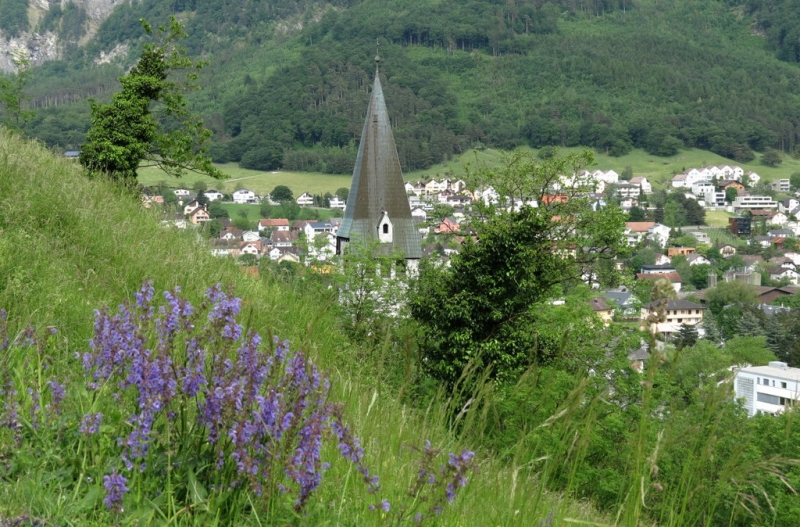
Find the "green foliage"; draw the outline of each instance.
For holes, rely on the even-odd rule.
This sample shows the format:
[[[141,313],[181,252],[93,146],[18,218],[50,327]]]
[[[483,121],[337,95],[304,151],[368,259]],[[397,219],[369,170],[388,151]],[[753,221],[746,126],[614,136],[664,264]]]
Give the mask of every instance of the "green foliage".
[[[671,227],[678,227],[692,225],[705,225],[705,209],[697,203],[696,199],[689,199],[682,193],[670,193],[664,206],[664,214],[663,223]]]
[[[274,188],[270,194],[270,198],[275,202],[282,203],[288,201],[293,201],[294,199],[292,191],[287,186],[283,185],[279,185]]]
[[[145,45],[141,57],[134,68],[120,79],[122,90],[114,95],[112,104],[99,104],[92,101],[92,124],[80,154],[80,161],[88,170],[107,174],[116,179],[129,183],[135,180],[138,169],[144,161],[158,166],[169,174],[179,176],[190,170],[205,173],[216,178],[224,178],[223,174],[211,165],[211,160],[204,155],[211,132],[203,128],[202,121],[189,114],[182,91],[195,87],[196,72],[204,64],[191,62],[177,42],[185,36],[182,25],[172,16],[169,27],[159,27],[156,34],[157,42]],[[175,128],[160,129],[153,114],[152,103],[161,103],[159,109]],[[189,70],[182,82],[176,82],[169,77]],[[142,22],[145,32],[152,35],[150,26]]]
[[[725,306],[736,304],[757,304],[757,293],[755,287],[740,281],[719,282],[716,287],[711,289],[706,292],[706,299],[711,313],[715,315],[719,315]]]
[[[425,265],[409,301],[411,314],[421,329],[420,347],[425,371],[434,378],[450,386],[458,380],[466,366],[472,362],[479,372],[489,367],[492,376],[512,382],[532,363],[549,361],[564,352],[558,339],[539,334],[535,328],[540,304],[557,295],[566,282],[582,279],[583,270],[604,258],[613,258],[622,245],[623,213],[612,206],[594,213],[587,203],[585,182],[578,181],[567,191],[571,198],[565,203],[540,203],[540,207],[524,206],[508,209],[501,206],[491,206],[484,210],[483,221],[471,225],[478,233],[479,242],[467,239],[458,255],[454,256],[450,268]],[[478,188],[487,184],[511,201],[539,198],[564,174],[572,174],[591,162],[591,153],[575,154],[542,161],[522,153],[514,153],[496,172],[478,168],[471,176]]]
[[[16,72],[6,77],[0,76],[0,123],[11,129],[20,130],[33,115],[31,111],[25,109],[26,96],[25,89],[31,79],[30,62],[26,56],[17,53],[12,55],[12,62],[16,68]]]
[[[28,9],[28,0],[0,0],[0,29],[9,36],[16,37],[29,30],[29,24],[27,11]]]
[[[670,280],[664,278],[660,278],[651,282],[652,283],[649,300],[653,302],[661,300],[674,300],[678,298],[677,293]]]
[[[725,192],[725,196],[726,202],[731,203],[736,199],[738,195],[738,191],[736,188],[730,187],[731,188],[727,188]]]
[[[767,149],[763,154],[761,158],[761,163],[766,166],[772,167],[776,167],[782,163],[782,158],[781,153],[773,149]]]
[[[800,172],[796,172],[791,174],[790,178],[790,182],[792,189],[797,190],[795,191],[800,190]]]

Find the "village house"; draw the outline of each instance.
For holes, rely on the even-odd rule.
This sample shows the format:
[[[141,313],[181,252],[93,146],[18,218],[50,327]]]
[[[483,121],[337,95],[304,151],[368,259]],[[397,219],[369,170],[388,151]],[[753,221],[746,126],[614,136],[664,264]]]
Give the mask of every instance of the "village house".
[[[291,247],[294,238],[293,233],[285,231],[273,231],[270,237],[273,247],[281,248],[282,247]]]
[[[626,228],[624,234],[627,240],[628,246],[635,246],[647,239],[653,240],[660,248],[664,246],[669,237],[670,231],[669,227],[653,222],[626,222]]]
[[[745,185],[739,181],[733,180],[723,180],[718,183],[717,188],[724,192],[731,188],[737,190],[737,192],[745,190]]]
[[[284,218],[277,219],[260,219],[258,224],[258,228],[259,232],[266,230],[271,231],[284,231],[288,232],[290,229],[289,220]]]
[[[233,192],[232,197],[234,203],[239,204],[258,204],[258,198],[254,192],[246,189],[240,189]]]
[[[241,239],[246,242],[253,242],[258,241],[262,238],[258,231],[243,231],[241,237]]]
[[[703,265],[711,265],[711,261],[707,258],[701,254],[697,252],[687,255],[687,261],[690,266]]]
[[[193,210],[187,215],[189,220],[192,224],[196,225],[210,221],[211,219],[207,211],[202,207],[198,207]]]
[[[737,250],[735,246],[728,244],[724,244],[719,247],[720,254],[723,258],[727,258],[736,254]]]
[[[769,275],[771,280],[781,281],[785,281],[789,283],[797,285],[800,281],[800,274],[794,269],[781,266],[777,266],[779,267],[774,267],[769,270]]]
[[[448,217],[444,218],[440,224],[433,229],[436,234],[449,234],[456,233],[460,232],[460,227],[457,221],[454,218]]]
[[[648,321],[651,321],[659,316],[661,310],[666,317],[664,322],[654,322],[650,323],[650,330],[655,333],[661,333],[666,336],[670,336],[678,333],[682,325],[699,326],[703,321],[704,307],[686,300],[670,300],[665,303],[662,301],[649,302],[642,307],[640,318],[642,322],[643,329]]]
[[[789,179],[777,179],[770,182],[770,186],[774,191],[779,192],[786,192],[786,193],[790,192],[791,187]]]
[[[648,181],[646,177],[633,177],[630,181],[631,184],[638,185],[640,188],[642,193],[647,194],[652,194],[652,184]]]
[[[329,208],[333,208],[338,209],[345,210],[346,206],[346,201],[341,199],[337,196],[333,196],[329,201]]]
[[[190,191],[186,189],[174,189],[173,192],[176,196],[180,198],[183,197],[187,197],[191,195]]]
[[[800,200],[793,198],[786,198],[778,201],[778,211],[788,215],[793,214],[793,211],[799,207],[800,207]]]
[[[667,254],[670,258],[674,256],[679,255],[687,256],[692,254],[696,252],[696,248],[692,247],[669,247],[667,250]]]
[[[242,238],[243,231],[237,228],[231,226],[223,228],[217,238],[224,240],[241,240]]]
[[[704,232],[698,231],[695,231],[687,233],[692,236],[696,239],[698,244],[711,245],[711,240],[708,234]]]
[[[668,272],[666,273],[637,273],[635,276],[637,280],[642,280],[655,281],[659,279],[665,279],[670,282],[676,293],[680,292],[682,288],[682,280],[680,276],[677,272]]]
[[[590,302],[590,306],[595,313],[601,320],[606,327],[612,322],[613,316],[613,306],[609,305],[605,298],[601,297],[595,297]]]
[[[329,233],[334,233],[334,227],[332,223],[328,222],[311,222],[305,225],[304,231],[306,240],[310,242],[313,241],[318,234]]]
[[[314,198],[309,192],[305,192],[296,198],[296,203],[301,206],[310,206],[314,204]]]
[[[207,191],[203,193],[209,202],[223,199],[224,195],[220,192],[212,189]]]

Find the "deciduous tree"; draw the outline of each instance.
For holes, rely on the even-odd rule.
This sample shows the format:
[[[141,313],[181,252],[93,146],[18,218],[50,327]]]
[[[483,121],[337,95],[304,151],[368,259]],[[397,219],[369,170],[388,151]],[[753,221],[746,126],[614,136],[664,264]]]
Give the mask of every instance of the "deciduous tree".
[[[478,241],[467,239],[459,255],[453,256],[451,268],[425,266],[410,300],[411,315],[419,324],[421,332],[420,346],[423,367],[430,375],[446,384],[454,385],[469,362],[475,361],[479,369],[490,367],[492,375],[504,380],[511,380],[533,361],[548,361],[559,347],[542,345],[534,328],[537,304],[562,293],[564,283],[580,280],[599,259],[615,257],[623,245],[624,212],[613,206],[594,212],[589,205],[586,190],[592,183],[579,177],[580,170],[593,162],[588,152],[543,160],[518,152],[509,156],[497,171],[479,167],[469,178],[474,188],[491,186],[501,197],[502,203],[482,207],[484,221],[471,223],[478,233]],[[543,200],[555,191],[569,198],[565,200]],[[524,205],[535,198],[540,206]]]

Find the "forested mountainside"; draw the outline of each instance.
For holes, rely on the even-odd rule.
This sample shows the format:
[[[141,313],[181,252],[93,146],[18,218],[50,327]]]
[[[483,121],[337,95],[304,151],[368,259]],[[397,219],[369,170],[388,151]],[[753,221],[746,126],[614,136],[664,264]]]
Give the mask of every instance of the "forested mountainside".
[[[561,0],[541,1],[409,0],[257,1],[137,0],[117,6],[85,44],[64,47],[64,59],[38,67],[28,93],[37,112],[27,131],[49,143],[76,149],[89,123],[86,97],[107,98],[116,86],[115,79],[137,56],[142,34],[137,21],[142,17],[157,25],[173,13],[184,21],[189,36],[184,43],[192,56],[206,58],[211,65],[200,75],[204,88],[190,98],[215,134],[214,159],[239,162],[247,168],[347,172],[351,169],[374,68],[373,60],[378,42],[387,103],[393,117],[400,158],[406,170],[426,167],[476,146],[510,148],[520,145],[585,145],[620,156],[636,146],[656,155],[671,155],[684,146],[706,149],[737,161],[746,161],[769,146],[793,153],[800,136],[800,69],[797,64],[800,5],[784,0],[748,0],[743,5],[733,0]],[[40,19],[39,26],[78,34],[68,2],[60,13]],[[1,11],[26,0],[0,0]]]

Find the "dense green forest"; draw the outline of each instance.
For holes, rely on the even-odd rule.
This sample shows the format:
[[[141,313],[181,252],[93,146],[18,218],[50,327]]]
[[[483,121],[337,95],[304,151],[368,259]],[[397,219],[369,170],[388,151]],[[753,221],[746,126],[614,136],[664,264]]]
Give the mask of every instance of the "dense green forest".
[[[754,159],[754,152],[770,147],[793,153],[800,134],[800,70],[796,67],[798,39],[793,37],[800,8],[778,0],[750,1],[741,6],[729,0],[658,2],[647,0],[535,0],[515,2],[451,0],[276,2],[195,2],[191,0],[152,0],[119,5],[86,46],[67,50],[67,60],[39,67],[29,91],[38,113],[27,131],[50,144],[77,148],[88,125],[88,97],[107,99],[117,86],[116,80],[129,60],[95,65],[97,56],[127,42],[133,57],[142,41],[137,19],[144,18],[156,23],[175,13],[186,23],[188,52],[211,63],[200,79],[205,89],[189,98],[216,136],[212,153],[216,161],[235,161],[248,168],[304,170],[341,173],[351,170],[374,69],[376,42],[380,45],[381,73],[401,159],[406,170],[424,168],[471,148],[487,146],[500,148],[585,145],[616,156],[641,147],[651,154],[669,156],[684,147],[706,149],[742,163]],[[80,34],[81,13],[67,9],[45,21],[71,35]]]

